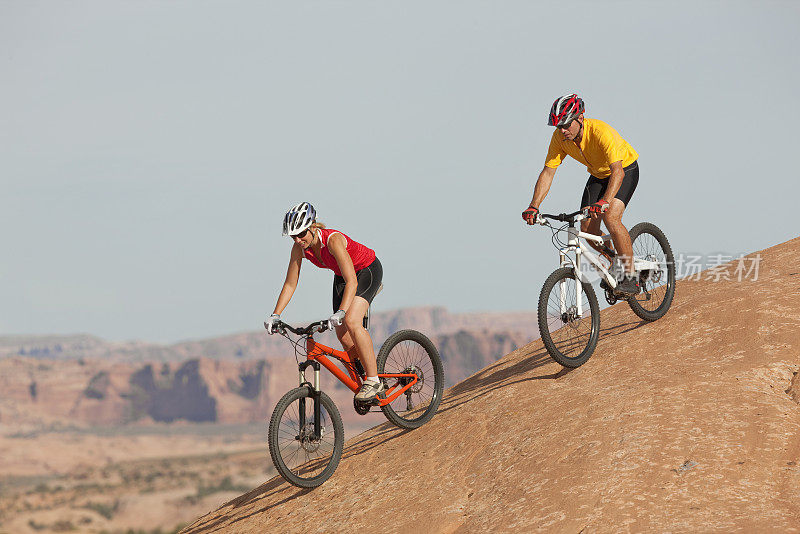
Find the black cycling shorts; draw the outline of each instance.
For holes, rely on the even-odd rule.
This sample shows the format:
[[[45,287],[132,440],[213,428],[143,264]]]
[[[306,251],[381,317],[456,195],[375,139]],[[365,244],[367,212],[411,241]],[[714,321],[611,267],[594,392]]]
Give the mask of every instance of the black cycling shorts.
[[[364,298],[370,304],[376,295],[381,285],[383,271],[381,264],[377,257],[370,265],[360,270],[356,271],[357,283],[357,287],[356,296]],[[334,275],[333,284],[333,312],[339,311],[346,283],[345,279],[339,275]]]
[[[639,172],[638,161],[635,161],[624,169],[624,177],[621,185],[615,197],[625,203],[626,207],[631,199],[638,184],[639,178]],[[603,179],[590,175],[584,190],[581,201],[580,209],[592,205],[602,198],[606,191],[609,179],[605,178]]]

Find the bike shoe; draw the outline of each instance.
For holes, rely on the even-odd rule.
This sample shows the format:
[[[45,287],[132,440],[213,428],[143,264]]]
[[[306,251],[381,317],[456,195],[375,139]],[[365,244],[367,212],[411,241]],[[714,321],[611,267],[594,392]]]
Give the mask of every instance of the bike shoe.
[[[385,387],[383,382],[373,383],[375,382],[366,381],[361,386],[355,396],[355,400],[361,402],[369,402],[377,398],[377,396],[385,391]]]
[[[618,283],[614,291],[615,293],[630,297],[638,294],[641,288],[637,279],[631,277],[625,276],[622,281]]]

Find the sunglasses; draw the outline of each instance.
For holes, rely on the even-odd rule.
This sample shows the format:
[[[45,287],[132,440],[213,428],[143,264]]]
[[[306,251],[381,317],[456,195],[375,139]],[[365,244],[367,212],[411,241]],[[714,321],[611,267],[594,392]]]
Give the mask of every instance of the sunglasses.
[[[298,234],[289,237],[303,239],[308,233],[309,231],[310,230],[306,229],[305,230]]]

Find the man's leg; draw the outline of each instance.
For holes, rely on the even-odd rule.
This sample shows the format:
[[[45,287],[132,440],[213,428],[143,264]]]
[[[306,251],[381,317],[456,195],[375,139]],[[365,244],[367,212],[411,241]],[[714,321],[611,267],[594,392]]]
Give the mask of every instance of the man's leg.
[[[602,232],[600,228],[601,220],[598,216],[597,218],[584,219],[581,223],[581,232],[602,236]],[[586,240],[591,247],[599,253],[603,254],[603,245],[593,242],[595,241]]]
[[[613,198],[603,217],[605,224],[611,235],[622,266],[627,273],[632,276],[634,271],[632,244],[628,230],[623,224],[621,219],[626,207],[624,202],[617,198]],[[591,221],[597,221],[599,225],[599,218]]]
[[[583,192],[580,204],[581,208],[587,207],[599,200],[605,192],[607,184],[607,180],[601,180],[590,175]],[[600,236],[604,235],[600,228],[602,220],[601,216],[593,214],[590,218],[584,219],[581,223],[581,231]],[[599,253],[611,260],[604,252],[605,244],[587,240],[588,244]]]

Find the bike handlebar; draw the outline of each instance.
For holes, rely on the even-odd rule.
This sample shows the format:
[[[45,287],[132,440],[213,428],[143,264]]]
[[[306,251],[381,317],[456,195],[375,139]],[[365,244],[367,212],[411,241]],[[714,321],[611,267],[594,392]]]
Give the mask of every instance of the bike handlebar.
[[[540,217],[556,220],[563,222],[573,223],[577,221],[586,218],[586,214],[585,214],[583,209],[567,214],[563,213],[556,215],[552,214],[540,213]],[[582,217],[579,219],[576,217],[580,215]]]
[[[317,321],[312,323],[305,327],[294,327],[280,320],[275,322],[274,329],[280,332],[287,330],[297,335],[309,335],[315,333],[320,333],[329,329],[329,321],[327,320]],[[266,329],[267,326],[266,321],[264,324]]]

